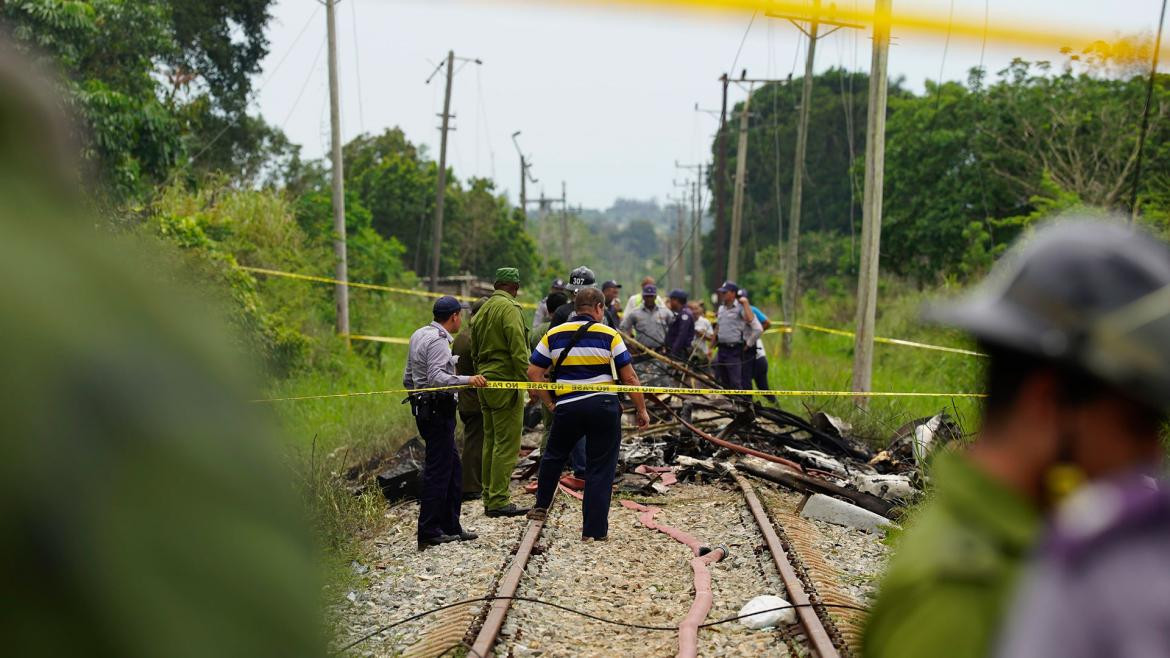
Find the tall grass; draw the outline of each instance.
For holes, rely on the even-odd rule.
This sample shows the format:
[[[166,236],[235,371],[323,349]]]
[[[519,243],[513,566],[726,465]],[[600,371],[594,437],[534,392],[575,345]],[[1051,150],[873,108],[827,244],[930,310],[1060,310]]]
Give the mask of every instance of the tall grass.
[[[912,420],[946,411],[969,433],[977,429],[979,400],[969,398],[872,398],[865,407],[857,405],[851,397],[827,397],[795,398],[780,398],[779,404],[787,410],[805,414],[820,411],[844,418],[852,424],[857,435],[882,448],[899,427]],[[887,392],[980,393],[982,358],[894,345],[876,344],[871,390]],[[765,339],[770,364],[769,381],[771,387],[778,389],[848,391],[852,386],[853,338],[799,329],[793,337],[792,356],[786,359],[781,354],[781,335],[773,334]],[[900,288],[888,282],[880,298],[877,325],[877,335],[945,346],[972,349],[972,344],[958,332],[927,326],[919,320],[920,306],[932,295]],[[805,299],[801,322],[837,328],[852,328],[854,308],[852,298],[819,299],[811,296]]]

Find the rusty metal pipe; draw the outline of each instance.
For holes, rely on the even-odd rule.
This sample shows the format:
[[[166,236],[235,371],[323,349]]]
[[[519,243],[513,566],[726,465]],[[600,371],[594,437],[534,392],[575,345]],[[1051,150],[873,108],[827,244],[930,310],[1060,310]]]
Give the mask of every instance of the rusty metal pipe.
[[[709,442],[736,452],[753,456],[788,467],[799,473],[804,470],[799,463],[774,455],[753,449],[718,438],[704,431],[686,420],[671,407],[653,394],[648,394],[649,398],[665,408],[685,427],[697,435]]]

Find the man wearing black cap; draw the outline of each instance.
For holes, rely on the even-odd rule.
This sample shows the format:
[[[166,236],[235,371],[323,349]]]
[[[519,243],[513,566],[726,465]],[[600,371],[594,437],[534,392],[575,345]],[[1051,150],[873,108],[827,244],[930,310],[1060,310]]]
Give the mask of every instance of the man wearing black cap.
[[[614,280],[607,280],[602,285],[601,289],[605,298],[605,308],[603,321],[608,326],[615,329],[619,328],[620,324],[622,307],[619,298],[622,286]]]
[[[664,349],[667,354],[674,358],[684,362],[688,360],[691,349],[691,345],[695,335],[695,319],[687,304],[688,296],[686,292],[676,288],[670,292],[667,303],[670,310],[674,313],[674,317],[667,331]]]
[[[717,310],[716,325],[716,338],[718,349],[715,365],[717,378],[724,387],[730,389],[745,389],[750,386],[751,374],[755,358],[754,343],[760,333],[754,328],[759,326],[752,311],[749,300],[740,294],[739,288],[734,282],[726,281],[716,290],[720,297],[721,304]]]
[[[1170,251],[1165,244],[1122,223],[1078,220],[1045,225],[1003,257],[983,285],[960,302],[928,309],[930,320],[972,333],[985,355],[985,400],[979,434],[964,451],[939,453],[931,460],[933,495],[916,514],[889,565],[867,623],[863,654],[867,656],[988,656],[1001,641],[1008,656],[1162,656],[1170,653],[1170,564],[1165,546],[1170,539],[1170,496],[1150,476],[1160,473],[1164,450],[1160,437],[1170,405]],[[1008,610],[1030,554],[1040,561],[1016,614]]]
[[[464,531],[459,521],[462,498],[462,468],[455,444],[457,397],[453,390],[413,393],[408,396],[419,433],[426,445],[425,463],[422,480],[417,538],[419,549],[453,541],[477,539],[474,533]],[[462,305],[454,297],[446,296],[437,299],[433,307],[433,321],[412,334],[402,383],[407,390],[470,385],[481,388],[487,384],[483,375],[458,375],[455,371],[455,358],[451,352],[452,334],[459,332],[462,324]]]

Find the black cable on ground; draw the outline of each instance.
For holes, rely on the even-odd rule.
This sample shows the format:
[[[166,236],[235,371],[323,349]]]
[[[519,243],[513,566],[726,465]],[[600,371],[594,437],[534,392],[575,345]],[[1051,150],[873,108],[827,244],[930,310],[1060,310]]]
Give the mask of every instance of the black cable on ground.
[[[430,609],[400,620],[392,622],[376,629],[338,649],[334,654],[340,654],[362,643],[376,635],[406,623],[449,609],[474,603],[501,600],[513,600],[543,605],[612,625],[651,631],[678,632],[678,626],[655,626],[621,621],[607,618],[551,602],[533,598],[517,596],[508,597],[498,596],[486,596],[463,600]],[[809,603],[776,607],[749,614],[730,617],[699,625],[699,628],[707,628],[770,612],[807,607],[839,608],[856,610],[864,612],[867,608],[845,604],[815,604]]]

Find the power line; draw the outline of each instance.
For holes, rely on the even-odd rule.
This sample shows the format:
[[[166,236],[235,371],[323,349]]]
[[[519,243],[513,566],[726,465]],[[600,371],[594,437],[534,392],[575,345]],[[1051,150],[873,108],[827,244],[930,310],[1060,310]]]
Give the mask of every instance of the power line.
[[[731,66],[728,70],[729,75],[733,74],[746,41],[759,10],[754,11],[742,37]]]
[[[945,65],[949,49],[949,44],[952,32],[955,2],[950,0],[946,35],[940,65],[938,78],[936,86],[935,111],[937,114],[941,101],[942,79],[944,74]]]
[[[320,5],[314,10],[294,40],[265,80],[255,89],[250,94],[249,103],[253,101],[274,78],[313,22],[320,10]],[[211,148],[229,129],[235,125],[232,121],[222,127],[202,149],[191,158],[191,162],[195,162]]]
[[[353,41],[353,45],[355,64],[355,69],[358,97],[359,128],[361,133],[365,133],[364,122],[363,94],[362,89],[360,66],[360,47],[359,47],[356,10],[357,0],[351,1],[351,10]]]
[[[326,40],[323,39],[311,65],[307,70],[306,77],[294,101],[281,125],[282,132],[295,111],[307,88],[313,77],[321,55],[325,48]]]
[[[1131,221],[1136,219],[1138,211],[1138,193],[1142,171],[1144,146],[1149,124],[1149,117],[1151,102],[1158,66],[1163,27],[1167,5],[1167,0],[1163,0],[1160,13],[1153,54],[1153,59],[1148,82],[1139,136],[1135,173],[1131,197]]]

